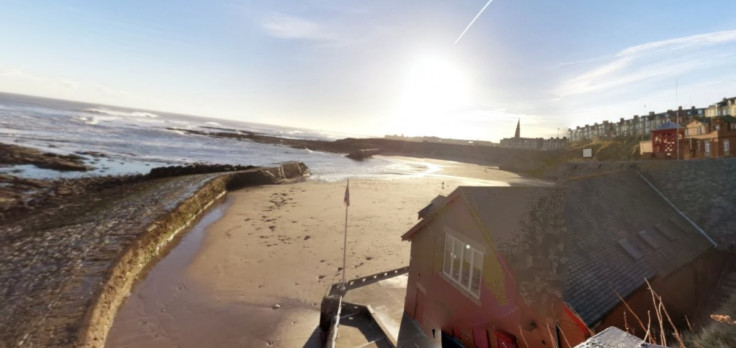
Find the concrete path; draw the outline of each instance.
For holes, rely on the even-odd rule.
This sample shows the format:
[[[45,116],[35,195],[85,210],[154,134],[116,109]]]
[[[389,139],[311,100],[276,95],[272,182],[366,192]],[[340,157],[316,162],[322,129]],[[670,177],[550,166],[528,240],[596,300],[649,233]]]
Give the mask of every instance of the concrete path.
[[[344,302],[360,305],[367,307],[370,318],[359,317],[349,322],[342,320],[338,332],[337,347],[360,347],[364,346],[387,347],[441,347],[440,342],[425,336],[414,321],[404,314],[404,301],[406,292],[407,274],[386,279],[372,284],[354,289],[348,291],[344,298]],[[351,312],[349,305],[343,307],[343,319]],[[380,334],[376,334],[376,329],[380,329]],[[363,328],[356,330],[352,328]]]

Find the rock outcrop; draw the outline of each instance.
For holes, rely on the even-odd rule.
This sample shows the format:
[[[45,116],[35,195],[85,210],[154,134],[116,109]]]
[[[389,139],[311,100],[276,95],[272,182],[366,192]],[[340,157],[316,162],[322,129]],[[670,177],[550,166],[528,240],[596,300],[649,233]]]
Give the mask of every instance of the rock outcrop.
[[[83,157],[75,155],[62,155],[50,153],[44,153],[35,149],[10,144],[0,143],[0,163],[13,165],[24,164],[32,164],[39,168],[50,169],[62,171],[86,171],[93,168],[85,165],[83,161]]]

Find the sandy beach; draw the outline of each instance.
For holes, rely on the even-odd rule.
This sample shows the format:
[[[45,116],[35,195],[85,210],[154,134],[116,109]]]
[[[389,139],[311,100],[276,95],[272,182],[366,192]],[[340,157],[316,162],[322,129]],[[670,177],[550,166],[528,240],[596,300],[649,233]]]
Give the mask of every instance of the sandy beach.
[[[342,253],[345,213],[344,197],[346,182],[314,179],[302,183],[256,187],[230,192],[226,202],[211,212],[140,282],[121,308],[107,341],[107,347],[140,346],[256,346],[301,347],[319,345],[319,304],[329,285],[341,279]],[[459,185],[485,185],[544,184],[489,167],[445,161],[407,158],[392,158],[419,168],[429,168],[423,172],[372,178],[351,178],[350,183],[350,207],[348,212],[347,275],[349,279],[408,265],[410,243],[401,242],[400,236],[417,222],[417,212],[439,194],[447,195]]]

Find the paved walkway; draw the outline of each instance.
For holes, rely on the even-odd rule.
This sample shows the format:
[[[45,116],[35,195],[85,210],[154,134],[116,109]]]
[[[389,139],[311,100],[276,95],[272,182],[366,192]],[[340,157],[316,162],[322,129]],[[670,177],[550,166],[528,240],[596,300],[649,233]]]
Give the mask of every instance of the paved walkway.
[[[408,276],[404,274],[348,291],[343,300],[348,304],[343,306],[342,314],[336,347],[441,347],[440,342],[425,336],[414,321],[404,314],[404,302]],[[353,308],[349,304],[353,304],[367,307],[368,312],[352,315],[359,312],[357,308]]]

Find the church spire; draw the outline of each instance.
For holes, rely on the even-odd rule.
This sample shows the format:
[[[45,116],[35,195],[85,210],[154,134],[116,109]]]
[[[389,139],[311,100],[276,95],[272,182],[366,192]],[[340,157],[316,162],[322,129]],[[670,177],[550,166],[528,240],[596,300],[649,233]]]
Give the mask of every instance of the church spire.
[[[517,124],[514,138],[519,139],[520,137],[520,118],[517,122]]]

